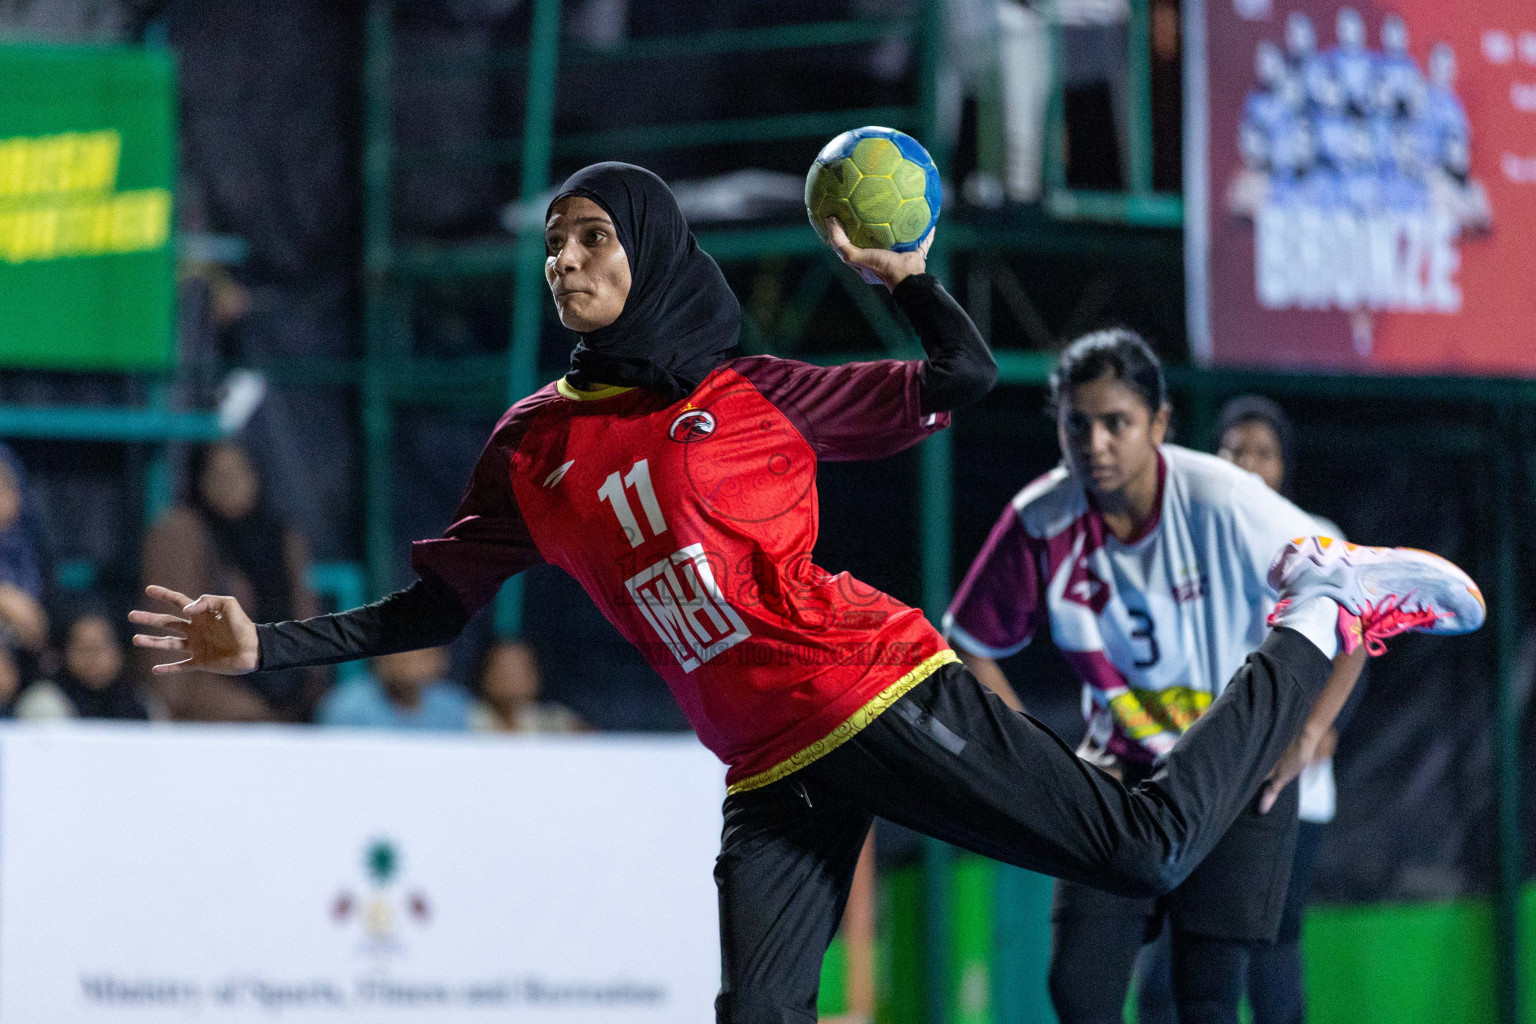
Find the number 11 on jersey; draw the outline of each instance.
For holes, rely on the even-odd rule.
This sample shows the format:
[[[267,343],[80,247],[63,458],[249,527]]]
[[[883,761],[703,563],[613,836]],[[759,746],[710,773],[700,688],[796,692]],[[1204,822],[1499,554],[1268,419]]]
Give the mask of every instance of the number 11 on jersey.
[[[635,490],[653,536],[659,536],[669,529],[656,498],[649,473],[648,460],[641,459],[623,477],[616,471],[608,476],[598,491],[600,500],[609,503],[632,548],[639,547],[646,539],[625,492],[627,487]]]

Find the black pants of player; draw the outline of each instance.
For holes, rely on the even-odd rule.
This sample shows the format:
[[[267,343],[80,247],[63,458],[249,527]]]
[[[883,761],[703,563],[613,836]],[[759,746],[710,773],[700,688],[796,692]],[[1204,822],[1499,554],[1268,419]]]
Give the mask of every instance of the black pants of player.
[[[1138,966],[1138,1024],[1178,1024],[1183,1019],[1202,1019],[1192,1012],[1175,1009],[1174,965],[1185,980],[1185,990],[1203,994],[1205,1012],[1215,1011],[1217,1020],[1235,1020],[1244,976],[1254,1024],[1301,1024],[1305,1014],[1300,941],[1302,921],[1310,890],[1315,859],[1325,825],[1299,821],[1289,885],[1274,942],[1241,943],[1180,932],[1178,921],[1173,924],[1175,939],[1171,942],[1166,931],[1142,951]],[[1226,839],[1195,873],[1196,877],[1221,854]],[[1113,950],[1100,946],[1100,962],[1118,959]],[[1180,948],[1176,959],[1173,946]]]
[[[1242,813],[1207,858],[1172,893],[1155,899],[1123,897],[1064,880],[1057,883],[1052,915],[1053,939],[1049,981],[1052,1000],[1061,1024],[1118,1024],[1140,953],[1143,972],[1139,1004],[1139,1024],[1236,1024],[1252,952],[1271,947],[1282,920],[1296,841],[1298,786],[1291,784],[1268,814],[1259,814],[1256,800]],[[1165,932],[1172,936],[1142,951],[1142,946]]]
[[[1132,964],[1154,964],[1158,970],[1151,985],[1143,984],[1138,991],[1137,1024],[1206,1024],[1237,1020],[1243,978],[1252,945],[1194,935],[1171,925],[1152,945],[1142,946],[1140,929],[1147,924],[1145,918],[1102,918],[1095,920],[1079,917],[1053,922],[1053,960],[1049,977],[1052,1000],[1061,1024],[1122,1024]],[[1077,955],[1061,956],[1063,952],[1093,948],[1097,959]]]
[[[726,797],[721,851],[715,871],[720,900],[723,981],[716,1006],[720,1024],[791,1024],[814,1021],[822,958],[841,917],[857,858],[873,816],[878,815],[987,857],[1130,896],[1158,896],[1178,886],[1228,831],[1300,728],[1330,672],[1330,663],[1306,638],[1282,628],[1272,632],[1210,708],[1161,762],[1153,777],[1133,789],[1084,761],[1043,725],[1011,710],[960,666],[947,666],[901,698],[859,733],[822,758],[770,786]]]

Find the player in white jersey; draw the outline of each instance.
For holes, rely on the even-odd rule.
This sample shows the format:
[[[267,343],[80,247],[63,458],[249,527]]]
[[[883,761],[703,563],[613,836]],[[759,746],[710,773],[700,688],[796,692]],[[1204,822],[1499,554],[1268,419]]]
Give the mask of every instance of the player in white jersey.
[[[1134,332],[1115,330],[1088,335],[1065,350],[1052,383],[1064,464],[1024,488],[1003,513],[945,616],[946,633],[975,675],[1017,704],[997,661],[1022,649],[1042,625],[1081,680],[1088,730],[1078,755],[1131,781],[1140,781],[1211,704],[1234,669],[1260,645],[1274,597],[1265,572],[1287,540],[1317,532],[1314,520],[1248,472],[1212,456],[1164,443],[1170,414],[1158,360]],[[1056,883],[1051,994],[1062,1024],[1118,1023],[1138,951],[1170,919],[1173,933],[1175,997],[1183,1024],[1236,1024],[1248,945],[1273,940],[1285,898],[1296,834],[1296,786],[1285,786],[1271,814],[1261,814],[1255,800],[1203,863],[1171,895],[1155,900],[1123,897],[1071,882]],[[1337,668],[1316,709],[1337,713],[1364,657],[1357,648]]]

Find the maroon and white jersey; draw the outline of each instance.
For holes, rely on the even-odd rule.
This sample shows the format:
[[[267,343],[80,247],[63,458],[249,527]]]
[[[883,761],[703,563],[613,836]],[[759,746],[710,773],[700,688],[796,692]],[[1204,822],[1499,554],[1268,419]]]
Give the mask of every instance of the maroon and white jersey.
[[[1166,444],[1160,450],[1158,512],[1141,536],[1122,543],[1109,532],[1081,483],[1063,465],[1026,486],[1003,512],[944,618],[946,635],[963,650],[998,659],[1022,650],[1040,626],[1049,626],[1053,640],[1084,683],[1083,707],[1090,726],[1083,753],[1099,760],[1122,758],[1145,763],[1164,753],[1206,708],[1263,638],[1274,595],[1265,581],[1270,560],[1289,539],[1317,532],[1314,520],[1251,474],[1213,456]]]
[[[604,614],[667,682],[702,741],[728,764],[732,792],[763,786],[834,749],[942,664],[958,659],[922,614],[849,576],[824,571],[811,561],[818,530],[817,461],[894,455],[948,424],[949,415],[919,413],[919,362],[881,361],[826,368],[767,356],[737,358],[716,369],[686,400],[673,403],[645,389],[572,390],[562,379],[511,407],[486,447],[454,523],[443,538],[416,543],[412,561],[418,572],[452,587],[468,613],[485,605],[509,575],[543,560],[573,575]]]

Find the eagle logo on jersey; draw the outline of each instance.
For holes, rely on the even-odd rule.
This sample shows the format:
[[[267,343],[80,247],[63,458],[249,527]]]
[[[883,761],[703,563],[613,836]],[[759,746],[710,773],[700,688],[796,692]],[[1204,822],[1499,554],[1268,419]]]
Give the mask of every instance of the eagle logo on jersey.
[[[685,411],[673,420],[668,430],[668,435],[672,441],[686,444],[707,439],[715,432],[717,425],[714,415],[707,410],[691,409]]]

